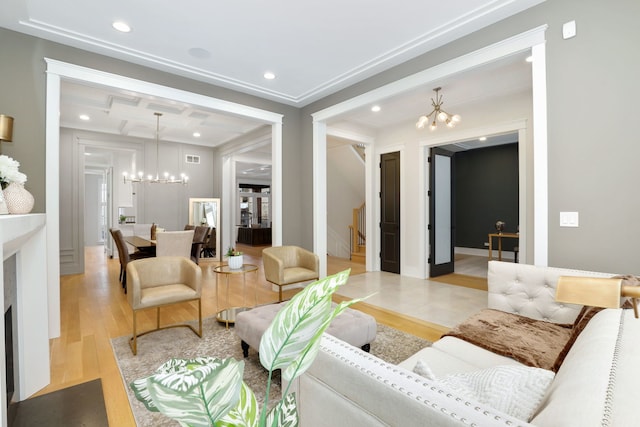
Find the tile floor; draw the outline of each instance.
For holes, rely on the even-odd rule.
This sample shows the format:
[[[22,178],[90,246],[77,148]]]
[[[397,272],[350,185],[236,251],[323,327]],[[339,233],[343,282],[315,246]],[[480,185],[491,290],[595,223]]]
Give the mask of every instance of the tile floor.
[[[487,307],[487,291],[473,289],[383,272],[368,272],[350,277],[349,282],[339,289],[338,293],[349,298],[357,298],[369,296],[365,302],[369,304],[381,307],[444,326],[452,327],[480,309]],[[486,277],[487,273],[487,257],[465,256],[456,260],[455,273]]]

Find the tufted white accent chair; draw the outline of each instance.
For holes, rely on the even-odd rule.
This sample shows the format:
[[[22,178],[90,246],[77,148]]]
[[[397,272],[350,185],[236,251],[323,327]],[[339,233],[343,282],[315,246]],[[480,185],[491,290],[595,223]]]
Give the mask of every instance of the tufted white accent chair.
[[[577,276],[606,278],[613,277],[614,274],[603,273],[548,267],[540,267],[531,265],[510,263],[495,261],[489,261],[488,270],[488,307],[494,309],[517,314],[531,318],[558,323],[573,323],[582,306],[573,304],[560,303],[555,301],[557,281],[560,276]]]

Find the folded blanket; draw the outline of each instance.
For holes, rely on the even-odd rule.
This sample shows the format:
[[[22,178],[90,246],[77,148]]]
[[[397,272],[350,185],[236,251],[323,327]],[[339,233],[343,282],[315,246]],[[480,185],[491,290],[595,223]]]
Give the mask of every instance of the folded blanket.
[[[566,325],[537,320],[515,314],[492,309],[484,309],[469,318],[444,335],[459,338],[497,354],[512,358],[525,365],[551,370],[557,369],[556,360],[565,347],[572,333],[572,324]]]

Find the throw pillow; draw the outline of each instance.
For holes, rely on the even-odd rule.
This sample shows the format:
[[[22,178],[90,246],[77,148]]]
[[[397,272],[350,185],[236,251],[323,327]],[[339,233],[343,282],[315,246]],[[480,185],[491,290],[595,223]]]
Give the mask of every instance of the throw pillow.
[[[437,383],[463,397],[483,403],[511,416],[527,422],[533,417],[542,401],[555,375],[552,371],[532,367],[504,365],[472,372],[457,374],[452,374],[436,380]]]
[[[417,374],[430,380],[436,380],[435,376],[430,368],[427,363],[420,359],[419,359],[414,367],[413,372]]]

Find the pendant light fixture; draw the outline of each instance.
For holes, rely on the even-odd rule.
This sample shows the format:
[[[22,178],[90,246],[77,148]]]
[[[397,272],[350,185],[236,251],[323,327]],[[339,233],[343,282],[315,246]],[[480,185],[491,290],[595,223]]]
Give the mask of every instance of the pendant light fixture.
[[[422,129],[428,124],[431,131],[437,129],[437,122],[439,121],[446,124],[449,127],[454,127],[462,118],[458,115],[451,115],[442,109],[443,102],[442,97],[439,93],[442,87],[438,87],[432,90],[436,91],[435,99],[431,97],[431,101],[433,109],[429,114],[420,116],[416,125],[417,129]]]
[[[177,177],[166,172],[161,176],[159,174],[159,123],[162,113],[156,112],[153,114],[157,117],[156,136],[156,173],[155,177],[149,173],[145,179],[143,171],[138,171],[138,173],[133,172],[129,174],[126,172],[123,173],[125,183],[130,182],[143,182],[165,184],[181,184],[186,185],[188,182],[188,177],[183,172],[178,179]]]

